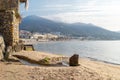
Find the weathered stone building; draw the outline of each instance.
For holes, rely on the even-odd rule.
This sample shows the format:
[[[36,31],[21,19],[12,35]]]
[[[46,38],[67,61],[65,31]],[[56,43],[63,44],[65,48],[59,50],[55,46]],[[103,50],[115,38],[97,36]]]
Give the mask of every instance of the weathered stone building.
[[[19,41],[19,24],[21,20],[21,18],[19,12],[19,5],[21,1],[22,3],[28,1],[26,0],[0,0],[0,34],[3,35],[5,42],[6,46],[12,46],[16,45]]]

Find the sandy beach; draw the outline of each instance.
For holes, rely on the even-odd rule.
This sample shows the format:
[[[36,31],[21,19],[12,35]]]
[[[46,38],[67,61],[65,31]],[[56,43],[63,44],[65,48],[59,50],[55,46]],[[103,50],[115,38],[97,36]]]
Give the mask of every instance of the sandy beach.
[[[120,66],[118,65],[114,65],[101,62],[97,61],[89,60],[91,59],[80,58],[79,62],[80,66],[74,67],[60,66],[33,66],[25,65],[17,61],[17,58],[16,61],[4,62],[1,61],[0,64],[0,80],[120,80],[120,75],[119,77],[120,71]],[[53,58],[56,57],[64,57],[64,56],[52,54],[42,52],[30,51],[21,51],[23,52],[14,53],[13,55],[20,55],[25,56],[31,59],[38,61],[41,59],[43,59],[45,57]],[[12,55],[10,56],[13,58]]]

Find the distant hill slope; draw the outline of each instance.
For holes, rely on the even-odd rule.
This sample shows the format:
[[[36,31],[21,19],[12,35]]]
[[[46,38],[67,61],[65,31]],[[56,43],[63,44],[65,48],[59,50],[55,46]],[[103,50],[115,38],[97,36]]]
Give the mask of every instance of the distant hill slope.
[[[77,37],[89,37],[87,36],[93,37],[99,39],[108,39],[106,40],[111,39],[111,40],[114,39],[120,39],[120,33],[110,31],[99,27],[92,24],[78,23],[69,24],[67,23],[57,22],[43,18],[36,16],[30,16],[26,17],[23,19],[21,24],[20,27],[21,30],[27,30],[33,32],[47,33],[52,32],[60,32],[65,35],[69,35]]]

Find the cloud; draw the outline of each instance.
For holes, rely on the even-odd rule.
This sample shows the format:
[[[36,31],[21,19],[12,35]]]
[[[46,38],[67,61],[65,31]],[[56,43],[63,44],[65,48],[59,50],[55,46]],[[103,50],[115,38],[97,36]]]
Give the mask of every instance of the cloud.
[[[74,23],[78,22],[89,23],[93,23],[94,24],[110,30],[118,30],[119,28],[119,24],[120,26],[119,22],[120,20],[120,16],[111,16],[107,15],[107,16],[103,14],[102,15],[102,11],[100,15],[99,13],[101,12],[68,12],[66,13],[61,13],[54,15],[42,16],[44,17],[52,20],[65,22],[68,23]]]
[[[45,5],[42,7],[49,8],[63,8],[68,7],[72,7],[72,5],[70,4],[56,4],[54,5]]]
[[[99,1],[97,0],[91,0],[87,2],[86,5],[88,6],[92,6],[97,5],[95,4]]]
[[[102,26],[107,29],[114,30],[119,30],[120,22],[119,24],[120,18],[120,8],[119,10],[120,5],[118,4],[120,4],[120,0],[56,0],[48,1],[50,0],[46,0],[40,3],[42,4],[36,8],[30,8],[27,13],[30,14],[34,14],[42,16],[46,18],[48,18],[54,20],[66,22],[71,23],[77,22],[92,23],[97,25]],[[24,13],[24,12],[25,11],[21,12]]]
[[[120,18],[120,8],[119,10],[120,4],[119,6],[120,2],[120,1],[116,0],[118,1],[108,0],[90,0],[85,3],[80,5],[78,4],[80,3],[73,4],[71,5],[75,7],[71,7],[71,10],[62,12],[57,14],[45,16],[44,17],[54,20],[59,21],[70,23],[78,22],[91,23],[92,23],[96,25],[102,26],[104,28],[112,30],[118,30],[120,29],[119,25],[120,27],[120,22],[119,24]],[[70,5],[68,6],[63,6],[69,8],[70,6]]]
[[[61,13],[54,15],[42,16],[53,20],[55,20],[60,21],[61,19],[61,21],[71,23],[83,21],[82,22],[85,20],[86,20],[91,17],[94,17],[99,16],[97,17],[102,16],[104,15],[98,15],[98,13],[96,12],[68,12],[66,13]]]

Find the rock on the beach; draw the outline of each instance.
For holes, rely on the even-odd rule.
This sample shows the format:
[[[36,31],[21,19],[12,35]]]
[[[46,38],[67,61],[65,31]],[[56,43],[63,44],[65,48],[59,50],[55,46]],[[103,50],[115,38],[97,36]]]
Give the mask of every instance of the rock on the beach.
[[[19,44],[14,46],[14,50],[15,52],[19,52],[23,50],[23,46],[25,45]]]
[[[3,54],[5,47],[4,40],[2,36],[0,34],[0,60],[3,59]]]
[[[79,64],[79,55],[78,54],[74,54],[71,58],[70,56],[69,63],[69,65],[72,66],[78,66]]]

